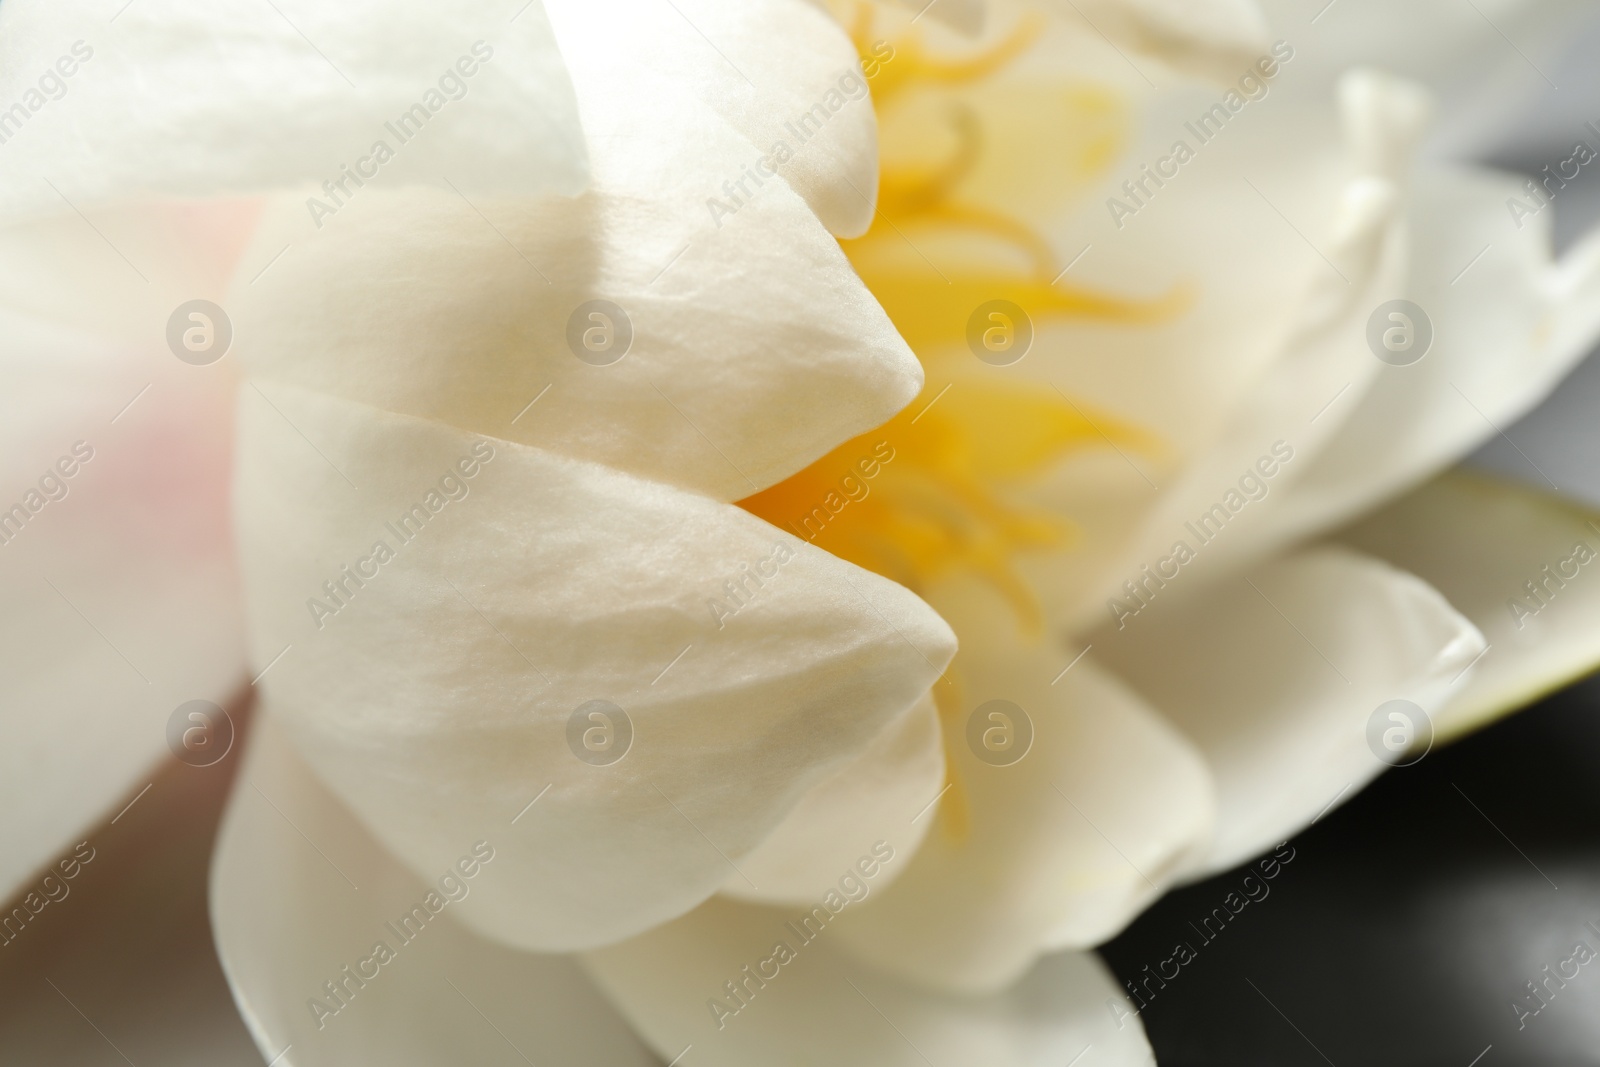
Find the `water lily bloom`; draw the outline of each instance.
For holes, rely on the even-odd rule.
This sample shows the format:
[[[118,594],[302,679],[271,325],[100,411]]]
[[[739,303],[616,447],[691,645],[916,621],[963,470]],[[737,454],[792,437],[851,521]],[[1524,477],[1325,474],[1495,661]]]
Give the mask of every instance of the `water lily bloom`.
[[[108,22],[17,0],[0,8],[0,153],[0,303],[17,505],[0,520],[11,614],[6,683],[21,744],[8,748],[7,887],[21,886],[167,749],[203,765],[226,723],[192,705],[248,687],[259,705],[212,869],[217,950],[264,1057],[286,1063],[1147,1063],[1140,985],[1117,982],[1093,952],[1169,887],[1248,862],[1258,886],[1293,859],[1286,841],[1403,755],[1486,722],[1600,662],[1589,587],[1572,580],[1600,534],[1562,500],[1445,469],[1546,395],[1600,334],[1600,236],[1551,258],[1548,213],[1507,217],[1524,182],[1465,165],[1419,164],[1430,93],[1251,3],[984,4],[507,2],[464,16],[415,5],[201,12],[163,0],[135,0]],[[1466,56],[1478,38],[1462,30],[1435,48]]]

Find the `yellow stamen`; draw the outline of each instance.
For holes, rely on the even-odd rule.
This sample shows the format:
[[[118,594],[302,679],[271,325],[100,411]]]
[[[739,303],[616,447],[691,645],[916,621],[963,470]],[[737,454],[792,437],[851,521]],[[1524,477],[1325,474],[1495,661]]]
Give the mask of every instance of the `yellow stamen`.
[[[1040,638],[1045,627],[1042,606],[1013,563],[1020,552],[1058,550],[1070,543],[1074,528],[1058,514],[1009,502],[1003,493],[1026,485],[1073,454],[1108,446],[1154,452],[1160,445],[1152,436],[1043,384],[976,373],[946,373],[952,360],[972,360],[964,345],[969,317],[980,304],[1006,299],[1024,310],[1036,331],[1058,320],[1148,325],[1173,317],[1189,299],[1180,287],[1153,299],[1135,299],[1059,284],[1056,251],[1029,223],[961,193],[981,162],[985,145],[979,111],[968,101],[950,100],[945,111],[955,149],[935,165],[882,161],[878,215],[864,237],[840,243],[862,278],[930,373],[924,394],[886,425],[841,446],[799,473],[741,502],[747,510],[851,562],[922,591],[943,577],[963,573],[980,575],[1007,599],[1026,632]],[[887,133],[903,109],[887,105],[917,89],[950,90],[982,81],[1010,65],[1041,37],[1045,20],[1031,15],[991,48],[960,59],[931,55],[913,28],[893,41],[893,59],[879,61],[871,83],[874,104]],[[1068,89],[1063,97],[1071,114],[1082,116],[1081,165],[1096,171],[1108,164],[1120,139],[1119,110],[1104,92]],[[947,746],[964,744],[965,704],[954,668],[934,687]],[[940,827],[952,837],[965,837],[970,821],[966,792],[950,749],[946,773],[952,787],[941,802]],[[935,267],[919,246],[964,238],[961,266]],[[872,9],[859,7],[850,34],[864,58],[874,50]]]

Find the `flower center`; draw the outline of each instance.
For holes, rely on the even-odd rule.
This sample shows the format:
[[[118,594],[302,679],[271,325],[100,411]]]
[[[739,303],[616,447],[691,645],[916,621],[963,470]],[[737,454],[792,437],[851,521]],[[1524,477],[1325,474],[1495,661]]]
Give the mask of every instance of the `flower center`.
[[[840,242],[852,264],[923,364],[928,381],[921,396],[885,426],[842,445],[797,474],[741,502],[747,510],[852,562],[920,592],[942,576],[965,572],[983,577],[1007,599],[1026,632],[1042,637],[1044,611],[1013,563],[1022,553],[1062,548],[1074,531],[1061,515],[1009,501],[1001,493],[1037,477],[1074,452],[1110,446],[1154,450],[1154,437],[1048,384],[978,363],[968,346],[969,321],[981,305],[1001,299],[1019,307],[1035,329],[1063,319],[1143,325],[1170,317],[1187,302],[1183,292],[1144,302],[1064,284],[1056,252],[1038,230],[1009,210],[1020,177],[1045,189],[1037,214],[1057,209],[1104,171],[1122,144],[1127,122],[1119,100],[1099,87],[1054,83],[995,86],[995,77],[1027,53],[1043,33],[1042,17],[1024,19],[996,45],[959,58],[931,54],[913,25],[889,43],[872,41],[873,9],[860,4],[851,34],[866,68],[881,130],[878,214],[865,236]],[[965,706],[958,658],[934,690],[947,745],[960,744]],[[971,822],[967,792],[954,757],[946,760],[950,787],[940,805],[940,827],[952,839],[965,839]],[[1006,155],[996,142],[1020,143],[1027,155]]]
[[[925,367],[928,382],[922,395],[887,425],[845,444],[783,482],[740,502],[747,510],[839,556],[916,590],[957,571],[980,575],[1004,595],[1028,632],[1041,632],[1043,611],[1012,563],[1021,552],[1062,547],[1073,533],[1070,524],[1055,514],[1009,503],[996,491],[1037,476],[1074,451],[1108,446],[1150,448],[1153,438],[1047,385],[995,371],[981,376],[966,345],[969,319],[980,305],[999,300],[1021,307],[1034,328],[1062,318],[1145,324],[1176,312],[1184,299],[1180,292],[1148,302],[1063,285],[1057,253],[1033,226],[994,205],[984,183],[986,102],[973,94],[1031,49],[1043,31],[1042,17],[1025,18],[998,43],[968,56],[952,58],[931,54],[914,26],[888,44],[872,41],[873,9],[860,5],[851,34],[867,66],[883,144],[877,218],[865,236],[840,243],[858,272]],[[1073,172],[1033,175],[1069,192],[1101,172],[1120,146],[1125,120],[1117,100],[1099,87],[1057,85],[1024,91],[1055,94],[1062,127],[1032,131],[1053,141],[1046,166],[1066,160]],[[1008,159],[1003,169],[1029,169],[1035,159]],[[924,254],[924,247],[944,254],[942,268]]]

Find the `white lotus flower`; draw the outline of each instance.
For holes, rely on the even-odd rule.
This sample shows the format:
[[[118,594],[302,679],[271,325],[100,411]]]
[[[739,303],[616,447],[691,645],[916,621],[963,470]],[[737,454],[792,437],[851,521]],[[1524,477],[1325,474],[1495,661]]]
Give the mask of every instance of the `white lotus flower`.
[[[1380,704],[1410,700],[1444,737],[1471,728],[1600,661],[1584,586],[1540,606],[1534,640],[1505,604],[1587,521],[1560,501],[1442,470],[1552,389],[1600,332],[1600,237],[1550,261],[1545,216],[1518,230],[1503,207],[1519,180],[1414,160],[1429,108],[1422,88],[1289,37],[1243,0],[1088,4],[1064,16],[1018,4],[824,10],[802,2],[503,3],[467,16],[410,6],[206,9],[146,0],[92,20],[36,2],[0,5],[0,133],[0,314],[13,396],[7,483],[24,486],[6,534],[8,709],[25,744],[3,750],[17,833],[0,876],[14,888],[120,797],[166,742],[173,708],[253,680],[261,707],[212,869],[219,952],[256,1043],[279,1063],[687,1062],[1142,1063],[1150,1057],[1132,1005],[1091,951],[1166,889],[1267,852],[1381,771],[1367,732]]]

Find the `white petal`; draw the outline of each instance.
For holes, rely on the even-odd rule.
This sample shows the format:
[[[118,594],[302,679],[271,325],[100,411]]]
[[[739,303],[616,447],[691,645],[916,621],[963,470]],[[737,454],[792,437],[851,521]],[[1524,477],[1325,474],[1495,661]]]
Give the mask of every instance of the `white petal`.
[[[464,920],[513,944],[562,950],[617,939],[686,911],[711,894],[814,785],[837,772],[894,720],[912,710],[954,652],[954,637],[932,611],[905,590],[778,531],[740,509],[560,455],[288,387],[250,384],[242,392],[237,518],[256,662],[267,664],[289,647],[263,681],[267,706],[282,714],[318,771],[384,843],[420,873],[431,870],[467,835],[509,824],[500,878],[463,908]],[[596,767],[579,758],[591,700],[614,701],[632,718],[633,742],[620,763]],[[400,535],[401,519],[415,504],[428,524]],[[338,581],[347,592],[335,601],[323,583]],[[363,585],[344,577],[343,564],[365,575]]]
[[[1251,543],[1261,550],[1345,520],[1432,475],[1499,432],[1543,398],[1589,350],[1600,331],[1600,232],[1578,246],[1560,263],[1550,262],[1547,213],[1528,220],[1520,231],[1512,225],[1506,205],[1521,183],[1485,173],[1444,172],[1418,184],[1407,216],[1413,232],[1414,263],[1407,286],[1392,293],[1415,301],[1432,322],[1433,348],[1416,364],[1383,367],[1321,452],[1277,503]]]
[[[894,839],[907,855],[915,851],[934,820],[929,809],[939,795],[945,775],[945,757],[936,705],[931,695],[877,737],[854,760],[830,778],[814,786],[767,839],[740,863],[740,871],[722,885],[723,894],[756,903],[798,903],[818,899],[855,859],[860,840]],[[878,884],[885,887],[904,867],[886,870]]]
[[[1011,988],[992,996],[971,998],[930,993],[862,968],[838,952],[830,929],[813,918],[807,943],[787,923],[799,924],[806,911],[762,908],[716,899],[684,917],[630,941],[584,955],[585,966],[664,1061],[690,1050],[684,1060],[707,1067],[738,1067],[777,1062],[837,1064],[841,1067],[954,1067],[985,1063],[1010,1067],[1059,1067],[1079,1057],[1076,1067],[1144,1067],[1154,1062],[1137,1019],[1114,1013],[1107,1004],[1121,1004],[1117,983],[1095,955],[1071,953],[1048,957]],[[746,982],[745,1005],[732,1017],[715,1015],[710,1006],[715,999],[729,1012],[738,1005],[724,986],[729,983]],[[794,955],[787,963],[770,963],[777,941],[786,944]],[[766,989],[744,973],[767,973]]]
[[[741,162],[753,170],[761,158],[801,194],[826,227],[841,238],[862,234],[872,221],[878,174],[876,118],[854,45],[836,22],[809,0],[755,0],[734,4],[711,0],[676,0],[671,6],[583,1],[551,4],[564,40],[586,35],[620,52],[631,46],[617,43],[619,32],[647,45],[661,62],[673,64],[671,77],[691,86],[749,142]],[[727,199],[719,183],[725,178],[737,185],[745,171],[737,164],[705,194]],[[781,142],[794,152],[794,158],[774,166],[775,146]]]
[[[1181,466],[1165,472],[1144,456],[1115,459],[1123,486],[1119,509],[1149,499],[1138,519],[1101,530],[1101,516],[1088,520],[1099,565],[1088,572],[1064,558],[1065,567],[1047,581],[1062,622],[1073,628],[1096,624],[1126,578],[1167,553],[1187,522],[1206,511],[1279,441],[1295,453],[1273,489],[1292,479],[1337,431],[1337,419],[1321,413],[1338,398],[1358,395],[1382,368],[1363,341],[1366,320],[1403,278],[1406,258],[1400,159],[1396,147],[1415,135],[1425,111],[1416,88],[1363,73],[1347,81],[1339,98],[1346,143],[1338,153],[1310,142],[1281,117],[1270,131],[1296,147],[1292,152],[1274,140],[1258,141],[1230,161],[1244,168],[1270,143],[1282,168],[1247,185],[1231,171],[1211,187],[1199,169],[1156,199],[1126,229],[1142,246],[1145,263],[1157,262],[1164,244],[1194,251],[1190,271],[1207,271],[1207,297],[1195,311],[1178,319],[1154,342],[1141,331],[1127,331],[1119,349],[1130,354],[1113,375],[1077,356],[1066,389],[1169,441]],[[1250,559],[1251,542],[1230,528],[1229,536],[1189,567],[1217,571]],[[1213,259],[1212,241],[1241,241],[1237,217],[1257,220],[1259,239],[1232,246],[1238,254]],[[1059,500],[1070,514],[1086,509],[1069,479]],[[1103,329],[1078,335],[1094,344],[1117,335]],[[1138,265],[1130,259],[1115,268],[1130,280]],[[1260,523],[1255,512],[1240,521],[1240,528]]]
[[[477,937],[455,921],[452,913],[502,876],[503,827],[486,826],[481,837],[457,841],[452,857],[420,879],[387,854],[312,773],[271,715],[257,715],[212,863],[210,898],[217,950],[241,1012],[264,1058],[289,1067],[336,1067],[366,1061],[409,1067],[449,1062],[489,1065],[649,1065],[655,1062],[570,958],[521,952]],[[379,941],[394,955],[384,963],[372,959]],[[328,982],[343,983],[339,1000],[325,989]],[[411,909],[420,907],[425,920],[419,923]]]
[[[1444,475],[1341,534],[1340,539],[1413,572],[1430,583],[1485,634],[1490,648],[1435,716],[1435,728],[1447,738],[1476,727],[1586,673],[1600,663],[1600,626],[1595,625],[1600,582],[1594,558],[1600,551],[1600,514],[1514,485],[1462,472]]]
[[[1108,626],[1095,637],[1095,651],[1200,746],[1212,770],[1218,793],[1217,831],[1201,872],[1223,870],[1300,830],[1334,803],[1348,798],[1387,765],[1367,745],[1368,718],[1386,701],[1405,698],[1431,714],[1485,645],[1481,634],[1424,581],[1344,549],[1317,548],[1284,558],[1181,600],[1163,590],[1119,631]]]
[[[253,374],[543,447],[729,500],[746,497],[797,470],[841,442],[886,420],[917,393],[921,370],[830,238],[793,194],[776,188],[711,241],[682,250],[697,221],[663,222],[666,203],[642,189],[613,190],[597,151],[596,193],[574,202],[479,203],[494,225],[450,193],[370,194],[347,208],[303,255],[294,247],[253,284],[241,282],[231,303],[242,356]],[[633,331],[632,346],[616,364],[592,367],[568,348],[568,329],[605,329],[578,309],[592,298],[619,304]],[[292,203],[268,214],[251,254],[263,260],[283,248],[304,216]],[[538,278],[529,262],[545,264],[550,285]],[[657,280],[677,250],[684,255]]]
[[[168,720],[179,706],[197,698],[224,704],[244,683],[244,647],[226,499],[232,433],[231,382],[226,367],[193,368],[170,357],[154,363],[66,328],[0,311],[0,597],[7,609],[0,618],[0,805],[6,845],[0,852],[0,897],[6,896],[77,833],[135,798],[157,762],[169,757]]]
[[[708,214],[707,201],[753,157],[750,142],[700,100],[693,83],[674,78],[658,47],[632,30],[630,13],[614,17],[615,30],[575,32],[563,39],[591,139],[593,190],[573,202],[545,199],[486,200],[450,192],[363,190],[317,229],[299,201],[282,201],[269,213],[242,270],[233,305],[243,356],[256,374],[555,450],[730,500],[745,497],[793,473],[843,441],[887,420],[921,389],[921,368],[803,199],[771,179],[738,212],[721,219]],[[569,338],[605,325],[580,307],[593,299],[617,304],[631,325],[632,343],[618,362],[598,367],[582,360]],[[583,30],[588,17],[561,11]]]
[[[1137,697],[1086,659],[1061,673],[1081,648],[1068,652],[1017,633],[1008,606],[983,589],[950,589],[935,598],[941,612],[962,635],[963,647],[951,673],[961,689],[950,717],[947,733],[954,786],[941,802],[937,824],[897,882],[840,925],[836,936],[851,953],[904,980],[943,989],[992,992],[1015,980],[1047,949],[1093,945],[1112,936],[1164,890],[1173,873],[1205,845],[1211,828],[1212,798],[1207,771],[1198,751]],[[971,718],[980,714],[978,730],[1010,728],[1023,737],[1024,723],[992,720],[981,709],[992,700],[1011,701],[1034,732],[1031,745],[1019,762],[998,766],[979,758]],[[887,839],[897,850],[909,826]]]
[[[139,0],[108,15],[36,0],[9,0],[0,14],[0,99],[9,109],[7,165],[0,182],[4,218],[67,212],[140,196],[196,197],[250,193],[342,178],[341,163],[355,168],[378,140],[387,142],[407,180],[436,183],[443,168],[480,193],[578,192],[585,178],[583,147],[570,83],[541,5],[502,0],[470,14],[420,2],[398,5],[369,0],[329,6],[290,0],[265,5],[233,0],[195,6],[174,0]],[[427,131],[411,145],[387,129],[416,106]]]

